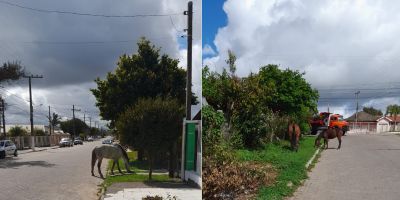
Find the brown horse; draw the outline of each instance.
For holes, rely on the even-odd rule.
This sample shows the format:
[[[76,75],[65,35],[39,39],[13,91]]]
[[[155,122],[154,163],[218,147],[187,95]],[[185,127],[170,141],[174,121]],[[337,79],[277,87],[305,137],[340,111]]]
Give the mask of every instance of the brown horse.
[[[298,151],[299,143],[300,133],[301,133],[299,125],[295,123],[289,123],[288,128],[289,142],[290,140],[291,145],[291,149],[296,151],[296,152]]]
[[[317,137],[315,141],[315,147],[320,147],[320,141],[322,137],[324,140],[324,148],[328,149],[328,140],[331,139],[337,138],[339,143],[337,149],[340,149],[341,145],[341,138],[343,134],[343,130],[337,127],[333,128],[329,128],[322,131]]]

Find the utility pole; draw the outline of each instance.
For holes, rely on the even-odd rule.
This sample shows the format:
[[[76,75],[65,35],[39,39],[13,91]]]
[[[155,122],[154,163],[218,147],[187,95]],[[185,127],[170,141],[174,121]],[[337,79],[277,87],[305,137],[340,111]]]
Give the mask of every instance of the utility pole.
[[[188,11],[184,11],[184,15],[188,15],[188,20],[187,39],[187,43],[188,47],[187,52],[187,73],[186,92],[186,120],[191,120],[191,97],[192,93],[191,89],[192,83],[192,31],[193,11],[193,2],[189,0],[188,5]]]
[[[6,138],[6,134],[5,127],[6,126],[5,121],[5,105],[4,100],[5,99],[1,98],[1,103],[2,107],[1,105],[2,110],[1,108],[2,114],[2,126],[3,130],[4,138]]]
[[[85,111],[84,113],[84,122],[86,125]]]
[[[73,114],[73,137],[77,136],[76,135],[75,122],[75,111],[80,111],[80,109],[75,109],[74,104],[73,106],[73,110],[72,108]]]
[[[358,101],[359,97],[358,99],[360,92],[361,91],[357,91],[356,93],[355,91],[356,101],[356,116],[355,114],[356,120],[355,118],[356,125],[358,122],[358,110],[359,106]]]
[[[90,121],[89,126],[91,129],[91,117],[87,117],[89,118],[89,123]]]
[[[31,131],[32,141],[31,145],[31,149],[34,150],[35,150],[35,136],[33,124],[33,108],[32,97],[31,80],[33,78],[43,78],[43,76],[41,75],[33,75],[27,76],[25,75],[22,77],[30,79],[29,80],[29,87],[30,103],[30,115]]]
[[[50,106],[48,106],[48,108],[49,114],[48,112],[49,116],[48,114],[49,124],[49,135],[51,135],[52,131],[51,117]]]

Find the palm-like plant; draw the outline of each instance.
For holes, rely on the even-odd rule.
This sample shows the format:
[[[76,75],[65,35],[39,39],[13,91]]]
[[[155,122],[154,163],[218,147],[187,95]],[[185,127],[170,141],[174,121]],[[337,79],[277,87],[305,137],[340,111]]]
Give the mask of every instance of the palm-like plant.
[[[50,122],[51,127],[53,127],[58,126],[56,125],[60,124],[61,120],[60,122],[61,119],[58,114],[55,113],[54,112],[50,121],[51,123]],[[54,134],[54,128],[52,130]]]
[[[395,120],[394,127],[392,129],[392,131],[395,131],[396,129],[396,123],[397,115],[400,114],[400,106],[396,104],[391,105],[387,106],[386,113],[386,115],[394,116],[394,122]]]

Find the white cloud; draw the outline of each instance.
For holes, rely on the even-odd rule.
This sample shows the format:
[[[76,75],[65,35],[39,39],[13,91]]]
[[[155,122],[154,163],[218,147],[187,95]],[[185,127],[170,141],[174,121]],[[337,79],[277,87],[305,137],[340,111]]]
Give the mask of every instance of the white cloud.
[[[237,72],[239,76],[245,76],[252,72],[258,71],[259,67],[268,64],[278,64],[282,68],[288,68],[306,72],[306,79],[315,87],[339,87],[344,84],[349,88],[377,87],[377,82],[395,82],[400,80],[400,74],[397,66],[398,56],[400,52],[400,42],[398,38],[400,31],[400,3],[385,1],[369,1],[365,0],[351,1],[320,1],[314,0],[306,1],[290,0],[278,1],[250,0],[246,1],[238,0],[227,0],[224,4],[223,8],[228,18],[226,26],[219,29],[215,38],[214,43],[219,53],[212,57],[204,59],[203,64],[209,66],[212,70],[219,71],[226,66],[227,51],[231,50],[237,55]],[[354,97],[354,93],[347,94],[336,94],[336,97],[347,97],[347,100],[334,102],[338,106],[342,106],[349,102],[349,97]],[[361,104],[368,100],[360,99]],[[387,83],[381,87],[389,87]]]
[[[208,44],[205,44],[202,51],[203,52],[203,56],[212,56],[216,54],[215,50]]]
[[[97,77],[104,78],[107,72],[115,70],[119,55],[137,53],[137,47],[136,43],[140,37],[145,36],[157,47],[161,47],[161,52],[181,61],[180,66],[186,66],[186,57],[181,55],[187,48],[179,39],[187,25],[187,16],[183,15],[183,11],[187,10],[187,0],[166,0],[162,1],[152,0],[123,0],[116,2],[107,1],[73,0],[66,2],[39,1],[34,2],[26,1],[17,3],[30,7],[54,10],[73,11],[87,13],[118,15],[147,14],[177,14],[169,17],[131,18],[104,18],[42,13],[22,9],[5,5],[0,5],[0,25],[7,28],[2,30],[0,37],[0,62],[20,60],[28,72],[44,75],[43,79],[33,81],[34,102],[40,102],[44,106],[37,108],[46,113],[47,105],[53,105],[64,116],[71,117],[71,105],[75,104],[83,110],[88,110],[98,112],[95,106],[95,100],[89,89],[95,87],[93,80]],[[194,90],[201,95],[201,21],[202,5],[201,1],[194,1],[193,44],[193,76]],[[17,104],[24,109],[14,108],[10,106],[6,121],[29,123],[29,118],[26,113],[29,109],[24,102],[19,102],[17,97],[9,97],[6,102]],[[34,41],[66,42],[109,41],[122,41],[129,40],[128,42],[82,45],[39,44]],[[21,80],[19,85],[6,85],[6,89],[27,99],[27,80]],[[35,122],[46,123],[45,116],[38,116]],[[98,113],[94,118],[99,121]],[[78,113],[82,119],[84,113]]]

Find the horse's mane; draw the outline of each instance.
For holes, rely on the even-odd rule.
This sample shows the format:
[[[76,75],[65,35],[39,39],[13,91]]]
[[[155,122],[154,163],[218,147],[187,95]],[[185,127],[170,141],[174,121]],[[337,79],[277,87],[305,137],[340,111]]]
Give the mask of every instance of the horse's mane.
[[[129,162],[129,158],[127,154],[127,153],[120,144],[115,144],[115,146],[119,147],[122,152],[123,156],[125,157],[128,162]]]

